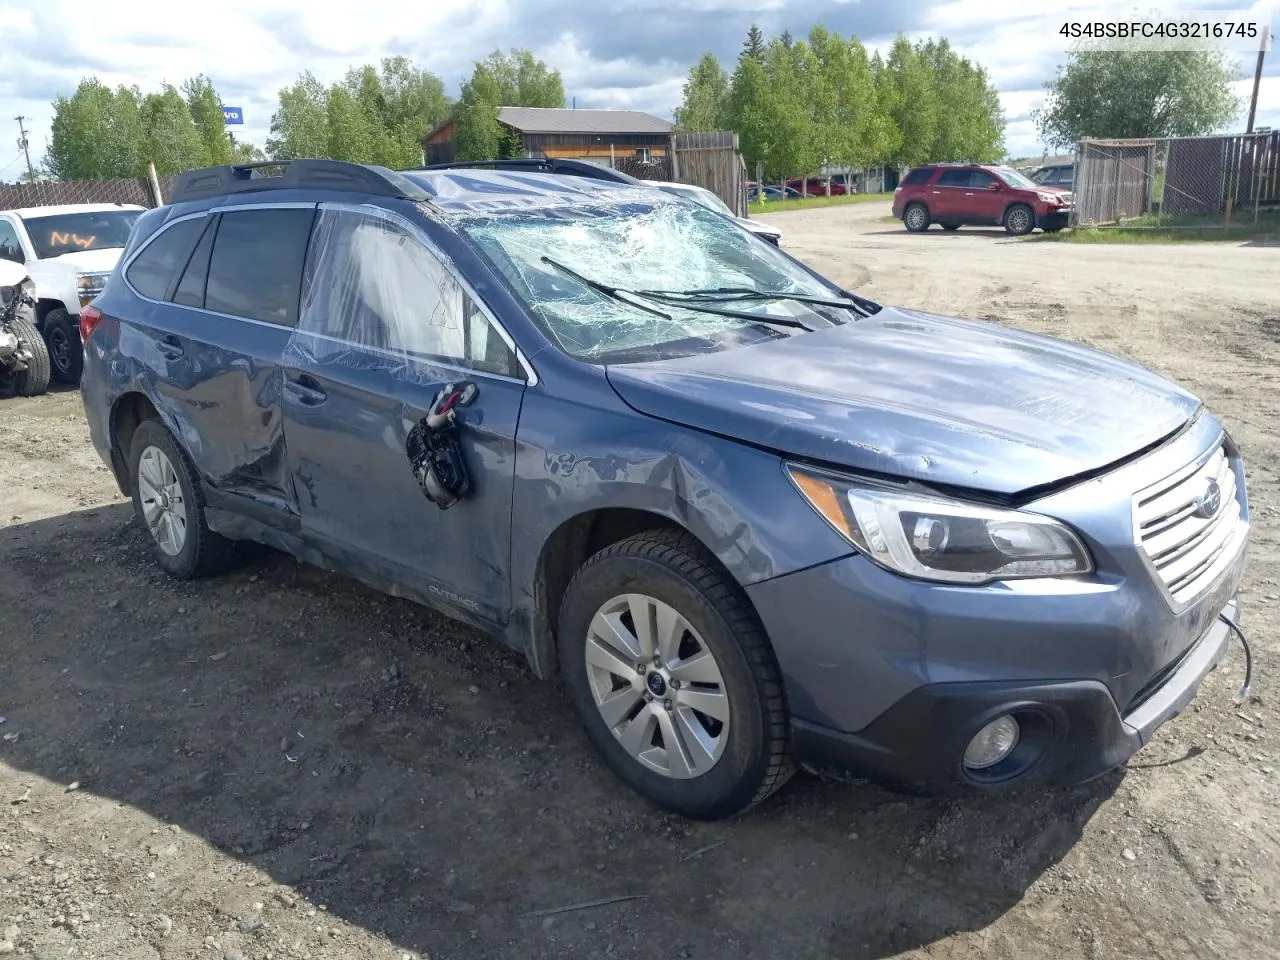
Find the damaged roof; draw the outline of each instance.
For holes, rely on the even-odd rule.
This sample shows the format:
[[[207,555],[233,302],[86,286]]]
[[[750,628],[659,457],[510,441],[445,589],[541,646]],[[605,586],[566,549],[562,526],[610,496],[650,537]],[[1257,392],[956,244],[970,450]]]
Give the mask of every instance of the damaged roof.
[[[577,176],[531,172],[511,172],[483,169],[454,169],[433,171],[411,171],[403,174],[433,195],[433,204],[443,210],[459,213],[532,209],[575,204],[618,197],[618,191],[637,191],[661,202],[665,195],[656,190],[648,190],[641,186]]]
[[[530,134],[669,134],[673,128],[672,123],[646,113],[631,110],[500,107],[498,113],[500,122],[520,132]]]

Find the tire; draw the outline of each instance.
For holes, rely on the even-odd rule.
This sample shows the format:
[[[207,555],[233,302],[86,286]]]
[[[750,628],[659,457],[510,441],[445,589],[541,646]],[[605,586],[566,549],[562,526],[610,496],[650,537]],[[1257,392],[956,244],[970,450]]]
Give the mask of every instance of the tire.
[[[158,420],[146,420],[136,428],[128,455],[130,492],[138,522],[150,538],[157,563],[172,577],[185,580],[217,573],[227,569],[235,559],[236,544],[210,530],[204,518],[204,498],[194,467],[166,428]],[[148,518],[148,505],[155,503],[154,492],[167,495],[171,514],[181,513],[183,518],[180,543],[175,551],[173,541],[166,546],[161,533]],[[175,519],[168,523],[169,530],[177,528]],[[144,454],[149,462],[143,466]]]
[[[925,204],[917,202],[912,202],[903,210],[903,222],[909,232],[924,232],[929,228],[931,221],[929,210]]]
[[[83,348],[79,336],[78,326],[71,318],[65,309],[59,308],[45,314],[43,328],[44,336],[51,362],[53,379],[61,383],[76,384],[80,382],[83,365]]]
[[[1003,225],[1008,233],[1019,236],[1031,233],[1035,226],[1036,218],[1032,208],[1024,204],[1014,204],[1007,209],[1003,218]]]
[[[653,803],[691,818],[712,820],[734,816],[759,803],[783,785],[793,773],[789,750],[788,716],[780,672],[762,627],[740,588],[715,567],[713,557],[687,531],[661,530],[641,533],[609,546],[592,557],[575,573],[562,601],[557,633],[561,668],[572,703],[594,747],[622,780]],[[618,643],[619,633],[608,633],[618,654],[610,662],[630,676],[600,668],[601,629],[607,610],[625,608],[614,616],[624,629],[637,621],[628,611],[641,608],[644,619],[657,628],[665,615],[682,617],[681,639],[667,649],[675,655],[655,661]],[[597,704],[602,695],[621,705],[612,727]],[[688,706],[695,701],[716,715],[723,709],[723,721]],[[692,749],[667,749],[671,735]],[[630,657],[644,658],[645,672],[633,668]],[[623,736],[637,732],[630,748]],[[638,641],[641,631],[633,629],[630,639]]]
[[[960,224],[942,224],[942,229],[946,231],[954,231],[959,230]]]
[[[10,330],[27,345],[33,355],[25,370],[17,372],[0,372],[0,396],[18,396],[29,397],[41,395],[47,392],[50,378],[50,360],[44,341],[35,327],[26,317],[18,315],[10,322]]]

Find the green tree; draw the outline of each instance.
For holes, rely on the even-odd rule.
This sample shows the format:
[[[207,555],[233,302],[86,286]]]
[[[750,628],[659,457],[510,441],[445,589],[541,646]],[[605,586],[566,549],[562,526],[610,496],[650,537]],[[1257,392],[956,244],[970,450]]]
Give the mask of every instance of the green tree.
[[[233,150],[227,134],[221,100],[209,79],[201,74],[184,82],[182,88],[191,117],[195,124],[204,151],[202,161],[203,165],[218,165],[230,163],[233,157]]]
[[[454,142],[456,156],[460,160],[489,160],[511,152],[514,145],[497,119],[498,109],[504,106],[564,108],[565,98],[561,75],[525,50],[512,50],[507,55],[497,50],[484,60],[476,63],[471,78],[463,84],[457,109]]]
[[[877,94],[875,73],[865,47],[854,37],[844,39],[819,27],[811,31],[809,40],[821,72],[821,84],[814,85],[814,95],[823,98],[823,104],[816,109],[815,120],[825,131],[822,136],[823,156],[830,162],[837,165],[859,168],[878,162],[895,148],[893,121],[882,108]]]
[[[900,152],[903,140],[903,133],[897,122],[900,100],[894,77],[877,51],[871,58],[870,64],[875,94],[874,124],[876,137],[871,142],[868,164],[890,164]]]
[[[699,132],[724,130],[728,105],[729,78],[714,55],[706,52],[691,70],[683,88],[682,105],[675,110],[675,124],[678,132]]]
[[[160,93],[149,94],[141,101],[140,112],[145,158],[153,162],[158,174],[175,174],[205,165],[205,148],[187,103],[177,89],[170,85],[165,85]]]
[[[279,106],[272,118],[266,148],[267,155],[275,161],[309,157],[325,157],[329,146],[328,115],[328,92],[308,70],[302,74],[294,84],[279,91]]]
[[[369,115],[360,100],[342,85],[334,85],[327,94],[327,123],[328,143],[323,155],[331,159],[357,163],[374,163],[380,146],[378,124]]]
[[[53,102],[54,112],[49,146],[44,160],[44,167],[56,180],[93,179],[140,176],[146,166],[142,156],[143,138],[139,112],[140,90],[121,86],[114,92],[95,78],[85,78],[71,97],[59,97]]]
[[[739,58],[747,56],[763,66],[766,46],[763,33],[754,22],[750,27]]]
[[[914,47],[904,35],[899,35],[894,41],[885,65],[887,80],[891,87],[890,113],[901,136],[900,144],[892,158],[899,166],[911,166],[933,160],[932,152],[939,135],[940,104],[931,68],[920,47]]]
[[[1224,129],[1239,115],[1241,104],[1230,86],[1241,74],[1238,66],[1220,51],[1171,50],[1167,51],[1113,51],[1082,46],[1072,50],[1054,78],[1046,83],[1047,103],[1033,114],[1042,140],[1054,147],[1064,147],[1083,138],[1134,138],[1204,135]]]
[[[935,136],[928,158],[936,162],[994,162],[1004,155],[1004,122],[998,94],[989,81],[985,71],[959,55],[944,38],[929,41],[917,48],[917,52],[930,71],[937,106]]]
[[[763,64],[752,56],[744,54],[740,59],[730,82],[728,115],[731,128],[739,134],[739,145],[750,176],[755,176],[758,165],[767,163],[777,131],[773,124],[774,115],[773,92]],[[773,171],[768,169],[766,176],[772,175]]]

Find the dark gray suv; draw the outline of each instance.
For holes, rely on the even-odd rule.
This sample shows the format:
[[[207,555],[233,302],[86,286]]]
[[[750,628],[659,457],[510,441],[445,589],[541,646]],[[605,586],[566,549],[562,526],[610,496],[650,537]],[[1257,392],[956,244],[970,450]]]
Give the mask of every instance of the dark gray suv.
[[[1228,644],[1249,527],[1243,462],[1221,423],[1189,393],[1118,357],[989,324],[882,306],[841,288],[721,214],[663,192],[555,162],[403,173],[325,161],[295,161],[276,176],[251,166],[197,171],[179,178],[170,205],[142,214],[106,290],[80,317],[86,356],[82,390],[93,441],[153,538],[157,562],[177,578],[212,573],[235,559],[235,541],[256,540],[472,623],[523,653],[538,676],[560,675],[590,738],[613,770],[648,799],[693,817],[727,817],[770,795],[795,768],[867,775],[922,789],[969,792],[1080,781],[1119,765],[1191,699]]]

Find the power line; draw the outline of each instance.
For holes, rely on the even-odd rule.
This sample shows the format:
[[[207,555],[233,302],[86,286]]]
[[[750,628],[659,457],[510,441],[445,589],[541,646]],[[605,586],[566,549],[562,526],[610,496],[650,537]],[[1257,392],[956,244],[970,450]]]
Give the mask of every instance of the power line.
[[[29,142],[23,122],[30,118],[27,118],[21,115],[15,118],[18,123],[20,130],[20,138],[18,142],[26,159],[30,182],[35,182],[36,178],[35,172],[31,160],[29,150]]]

